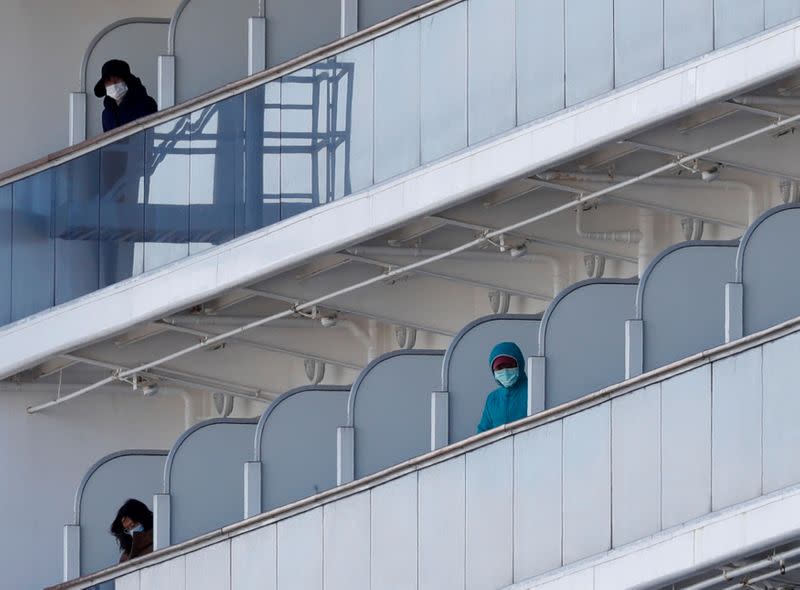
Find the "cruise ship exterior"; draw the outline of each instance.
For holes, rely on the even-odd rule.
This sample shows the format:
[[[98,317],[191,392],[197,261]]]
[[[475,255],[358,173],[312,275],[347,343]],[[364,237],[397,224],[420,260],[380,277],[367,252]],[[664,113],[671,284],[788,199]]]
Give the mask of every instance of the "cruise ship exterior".
[[[89,0],[0,4],[4,88],[0,158],[0,512],[5,531],[0,547],[0,588],[12,590],[558,590],[800,588],[800,375],[800,0]],[[108,61],[123,60],[153,99],[153,112],[109,128],[102,111],[117,95]],[[128,498],[145,503],[151,523],[114,517]],[[138,555],[111,534],[112,520],[131,540],[150,546]],[[492,353],[498,343],[515,343],[520,355]],[[492,391],[502,418],[487,422]]]

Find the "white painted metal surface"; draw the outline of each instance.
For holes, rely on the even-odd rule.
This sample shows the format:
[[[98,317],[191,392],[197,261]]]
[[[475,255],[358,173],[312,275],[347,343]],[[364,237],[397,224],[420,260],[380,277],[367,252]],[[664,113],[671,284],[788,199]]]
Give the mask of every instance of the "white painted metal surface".
[[[277,590],[289,590],[297,588],[312,590],[323,590],[323,528],[322,524],[323,508],[317,508],[281,522],[277,524]]]
[[[323,567],[324,589],[329,590],[368,590],[370,586],[370,492],[365,492],[349,497],[341,502],[326,505],[323,510],[323,548],[324,554]]]
[[[277,590],[277,553],[276,524],[259,529],[251,534],[243,537],[238,537],[231,540],[231,590]]]
[[[413,473],[375,488],[371,492],[371,544],[370,579],[372,588],[394,588],[398,590],[413,589],[417,587],[418,571],[417,550],[418,526],[417,515],[418,499],[417,474]]]
[[[230,541],[216,544],[192,553],[186,556],[186,590],[231,590],[231,546]]]

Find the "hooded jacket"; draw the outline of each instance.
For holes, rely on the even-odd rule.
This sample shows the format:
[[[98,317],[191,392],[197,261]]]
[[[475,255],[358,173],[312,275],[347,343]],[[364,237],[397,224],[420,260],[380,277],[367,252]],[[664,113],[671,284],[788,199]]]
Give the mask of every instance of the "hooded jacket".
[[[104,96],[104,109],[102,117],[103,130],[106,132],[131,122],[142,117],[155,113],[158,109],[156,101],[148,95],[146,89],[137,76],[131,76],[124,79],[128,89],[119,104],[112,97]]]
[[[517,380],[511,387],[507,388],[501,385],[488,395],[480,422],[477,428],[478,433],[521,419],[527,415],[527,401],[528,393],[527,376],[524,369],[525,365],[525,359],[519,347],[510,341],[497,344],[492,350],[489,359],[489,368],[491,372],[493,362],[499,356],[510,356],[516,360],[519,371],[519,376]]]

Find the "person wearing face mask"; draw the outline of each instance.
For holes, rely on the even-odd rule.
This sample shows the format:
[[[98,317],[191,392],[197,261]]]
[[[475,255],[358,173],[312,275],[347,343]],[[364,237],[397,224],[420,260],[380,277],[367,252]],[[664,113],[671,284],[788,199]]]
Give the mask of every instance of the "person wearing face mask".
[[[495,380],[499,386],[488,395],[477,431],[479,433],[522,418],[527,416],[527,402],[528,392],[527,377],[524,370],[524,357],[519,347],[514,342],[503,342],[498,344],[492,349],[489,359],[489,364]]]
[[[155,113],[157,109],[156,101],[148,95],[146,89],[139,78],[133,75],[127,62],[120,60],[113,59],[108,61],[102,66],[101,77],[94,88],[95,95],[104,100],[104,110],[102,116],[103,131],[108,131],[124,125],[142,117]]]
[[[153,514],[145,504],[135,499],[128,499],[119,509],[110,529],[111,534],[116,538],[120,551],[119,563],[153,552]]]

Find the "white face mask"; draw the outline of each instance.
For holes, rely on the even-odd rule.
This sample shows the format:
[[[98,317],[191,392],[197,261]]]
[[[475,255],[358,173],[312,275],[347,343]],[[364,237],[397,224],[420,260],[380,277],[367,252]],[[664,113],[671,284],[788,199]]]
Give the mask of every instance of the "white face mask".
[[[130,529],[126,530],[126,533],[132,536],[135,533],[139,533],[144,531],[143,525],[139,524],[137,524],[137,525]]]
[[[119,82],[111,85],[106,86],[106,94],[113,99],[119,102],[126,93],[128,89],[127,85],[123,82]]]

